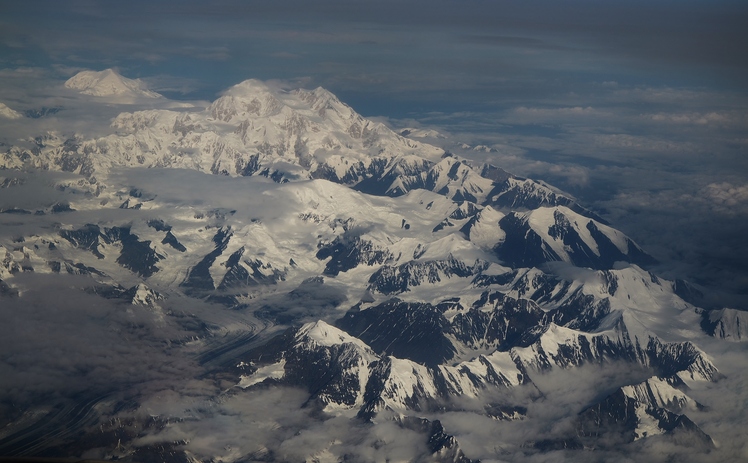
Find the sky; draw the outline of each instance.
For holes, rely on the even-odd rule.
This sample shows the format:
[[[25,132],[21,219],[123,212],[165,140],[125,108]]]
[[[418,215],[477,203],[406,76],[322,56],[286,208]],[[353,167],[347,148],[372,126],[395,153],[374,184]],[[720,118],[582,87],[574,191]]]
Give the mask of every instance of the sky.
[[[150,88],[176,100],[213,100],[229,86],[249,78],[278,81],[290,87],[325,87],[364,116],[378,119],[395,128],[428,126],[449,136],[449,143],[493,146],[494,152],[457,152],[464,156],[491,162],[517,174],[545,180],[571,193],[635,240],[662,262],[655,270],[667,278],[685,278],[709,288],[710,305],[748,308],[748,247],[743,243],[748,227],[748,45],[748,5],[738,1],[528,1],[337,1],[311,2],[291,1],[32,2],[2,2],[0,15],[0,101],[19,110],[55,105],[54,89],[79,70],[114,68],[128,78],[142,78]]]

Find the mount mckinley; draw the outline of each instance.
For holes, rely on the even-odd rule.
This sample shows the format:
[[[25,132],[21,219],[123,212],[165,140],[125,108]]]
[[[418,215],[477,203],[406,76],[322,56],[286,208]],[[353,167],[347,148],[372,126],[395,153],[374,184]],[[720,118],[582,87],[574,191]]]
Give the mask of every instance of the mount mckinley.
[[[577,461],[619,451],[654,452],[658,445],[697,459],[720,454],[719,438],[701,425],[709,417],[708,391],[729,378],[700,344],[743,340],[744,313],[729,309],[708,311],[698,307],[698,290],[683,280],[667,281],[646,270],[656,261],[628,237],[566,194],[542,182],[515,176],[492,164],[478,164],[364,118],[324,89],[290,91],[255,80],[242,81],[206,107],[184,105],[128,112],[128,105],[163,104],[164,97],[109,70],[77,74],[64,85],[89,103],[121,108],[105,136],[52,132],[6,144],[1,159],[0,299],[5,317],[19,316],[34,320],[48,307],[92,330],[80,345],[50,325],[36,335],[63,338],[65,361],[49,361],[52,346],[37,340],[31,344],[46,358],[39,368],[30,362],[24,333],[2,361],[12,378],[1,401],[0,453],[15,456],[66,456],[133,461],[427,461],[518,460],[552,454]],[[38,291],[57,291],[66,297],[43,298]],[[44,378],[63,378],[44,389]],[[23,117],[3,104],[3,114]],[[65,118],[64,107],[49,117]],[[473,436],[492,431],[481,443]]]

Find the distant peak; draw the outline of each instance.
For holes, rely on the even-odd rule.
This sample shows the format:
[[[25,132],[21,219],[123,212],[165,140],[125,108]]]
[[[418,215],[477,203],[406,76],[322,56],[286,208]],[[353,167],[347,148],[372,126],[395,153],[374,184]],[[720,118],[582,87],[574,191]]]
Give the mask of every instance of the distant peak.
[[[15,119],[23,118],[22,114],[12,109],[0,101],[0,118]]]
[[[106,69],[102,71],[82,71],[69,79],[65,83],[65,87],[78,91],[83,94],[101,97],[113,96],[135,98],[161,98],[161,95],[148,89],[144,82],[139,79],[130,79],[122,76],[116,71],[112,69]]]

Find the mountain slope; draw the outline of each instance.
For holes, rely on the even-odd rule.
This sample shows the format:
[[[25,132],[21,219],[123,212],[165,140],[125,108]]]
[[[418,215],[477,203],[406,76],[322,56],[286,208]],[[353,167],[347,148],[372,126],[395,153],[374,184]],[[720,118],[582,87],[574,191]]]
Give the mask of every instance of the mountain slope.
[[[596,221],[580,215],[563,206],[550,208],[542,207],[525,213],[513,212],[500,220],[499,224],[506,235],[505,241],[497,246],[496,251],[500,258],[512,266],[529,267],[536,266],[548,261],[561,261],[568,262],[580,267],[588,267],[598,269],[610,269],[618,261],[631,262],[640,265],[648,265],[656,262],[630,239],[618,231]]]
[[[23,117],[22,114],[10,108],[5,104],[0,102],[0,118],[11,119],[19,119]]]

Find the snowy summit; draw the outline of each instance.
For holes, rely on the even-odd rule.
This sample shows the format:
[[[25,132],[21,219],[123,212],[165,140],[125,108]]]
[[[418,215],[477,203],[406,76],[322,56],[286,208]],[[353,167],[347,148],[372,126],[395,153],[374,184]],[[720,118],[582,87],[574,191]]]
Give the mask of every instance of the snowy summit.
[[[100,97],[108,97],[113,96],[131,98],[163,98],[159,93],[148,90],[144,82],[139,79],[129,79],[122,76],[112,69],[107,69],[99,72],[95,71],[82,71],[69,79],[65,83],[65,87],[78,91],[83,94]]]
[[[5,104],[0,102],[0,118],[13,119],[19,119],[23,117],[20,113],[10,108]]]

